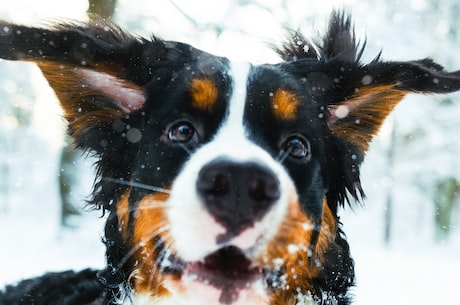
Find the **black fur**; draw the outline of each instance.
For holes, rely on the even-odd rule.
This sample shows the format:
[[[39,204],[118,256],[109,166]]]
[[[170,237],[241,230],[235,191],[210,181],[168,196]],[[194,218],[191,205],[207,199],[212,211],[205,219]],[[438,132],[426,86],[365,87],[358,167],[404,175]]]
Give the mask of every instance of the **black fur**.
[[[320,300],[317,304],[334,305],[344,305],[352,303],[352,297],[349,293],[349,288],[355,285],[354,261],[351,257],[348,243],[343,232],[339,228],[335,242],[335,243],[330,246],[325,255],[326,264],[322,265],[320,274],[314,281],[316,291],[315,295],[319,297],[325,294],[327,297]]]
[[[22,281],[17,286],[7,286],[4,291],[0,291],[0,305],[94,305],[98,305],[102,304],[103,298],[103,288],[97,279],[96,271],[87,269],[77,273],[72,271],[53,273],[48,273],[40,277]]]

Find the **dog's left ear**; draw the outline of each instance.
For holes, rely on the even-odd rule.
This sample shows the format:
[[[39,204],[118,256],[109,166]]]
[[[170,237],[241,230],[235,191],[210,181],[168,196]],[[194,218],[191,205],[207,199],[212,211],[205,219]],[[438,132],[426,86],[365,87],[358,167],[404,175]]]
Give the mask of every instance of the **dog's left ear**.
[[[145,81],[142,75],[131,73],[135,65],[140,63],[139,54],[143,48],[142,42],[138,39],[128,35],[112,24],[100,20],[85,24],[71,23],[67,22],[47,28],[36,28],[0,22],[0,58],[12,60],[31,61],[37,64],[55,92],[61,103],[65,118],[69,121],[71,135],[78,137],[99,124],[114,120],[143,107],[145,101],[145,97],[142,86]]]
[[[335,84],[332,88],[334,99],[325,105],[327,122],[328,127],[338,136],[358,146],[363,152],[367,150],[372,137],[377,133],[385,119],[407,93],[421,93],[425,94],[454,92],[460,89],[460,71],[449,73],[429,59],[406,62],[381,62],[375,61],[370,64],[362,66],[357,65],[344,68],[348,65],[344,62],[340,68],[330,76]],[[337,67],[337,63],[332,65]]]
[[[99,148],[88,144],[87,135],[95,134],[99,141],[108,137],[100,128],[141,109],[145,106],[147,98],[145,87],[154,78],[159,87],[170,78],[166,75],[182,64],[183,52],[191,52],[189,45],[163,41],[158,39],[147,40],[130,35],[112,23],[99,19],[84,23],[67,21],[44,28],[22,26],[0,21],[0,58],[33,62],[38,65],[58,97],[66,119],[69,123],[69,132],[81,147],[93,149]]]

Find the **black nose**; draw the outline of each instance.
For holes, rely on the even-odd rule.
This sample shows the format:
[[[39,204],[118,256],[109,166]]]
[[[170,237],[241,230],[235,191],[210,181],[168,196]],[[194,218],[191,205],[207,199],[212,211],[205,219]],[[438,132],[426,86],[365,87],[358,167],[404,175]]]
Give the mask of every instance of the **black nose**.
[[[237,235],[246,228],[253,226],[254,222],[261,219],[273,204],[280,197],[279,182],[273,171],[266,167],[254,162],[235,162],[225,159],[216,159],[203,167],[199,173],[196,186],[198,195],[200,196],[206,208],[216,221],[223,225],[228,230],[225,239]]]

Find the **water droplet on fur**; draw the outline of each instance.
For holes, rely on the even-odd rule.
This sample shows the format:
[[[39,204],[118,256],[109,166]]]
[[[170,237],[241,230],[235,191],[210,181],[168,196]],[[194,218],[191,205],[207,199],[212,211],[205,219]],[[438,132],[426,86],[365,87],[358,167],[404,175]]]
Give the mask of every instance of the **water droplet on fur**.
[[[305,222],[304,224],[303,222],[302,228],[305,230],[311,230],[313,229],[313,225],[309,222]]]
[[[2,35],[9,35],[11,32],[11,28],[8,26],[4,26],[2,29]]]
[[[361,83],[366,86],[367,85],[371,84],[373,80],[373,77],[370,75],[366,75],[361,79]]]
[[[349,111],[348,107],[344,105],[341,105],[337,107],[335,111],[335,116],[340,119],[342,119],[348,116],[349,112]]]
[[[125,125],[121,120],[117,120],[113,122],[112,125],[113,130],[117,132],[122,132],[124,130],[125,126]]]
[[[136,143],[140,141],[142,137],[142,132],[137,128],[130,128],[127,133],[127,140],[132,143]]]
[[[292,254],[297,252],[299,249],[299,247],[297,245],[291,244],[289,245],[288,246],[288,252]]]
[[[284,263],[284,259],[282,258],[276,258],[274,259],[273,260],[273,264],[277,267],[279,267],[283,265]]]

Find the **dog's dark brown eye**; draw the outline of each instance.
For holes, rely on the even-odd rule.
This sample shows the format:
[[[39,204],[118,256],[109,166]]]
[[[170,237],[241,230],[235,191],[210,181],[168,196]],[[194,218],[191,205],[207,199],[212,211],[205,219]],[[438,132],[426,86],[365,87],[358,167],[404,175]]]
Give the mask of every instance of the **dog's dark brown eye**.
[[[187,122],[180,122],[176,124],[169,130],[168,135],[169,140],[173,142],[186,143],[194,143],[198,142],[198,135],[195,129],[191,123]]]
[[[289,155],[289,156],[300,159],[304,158],[308,158],[310,155],[310,146],[309,142],[305,139],[299,136],[292,136],[287,139],[284,143],[284,147],[283,148]]]

